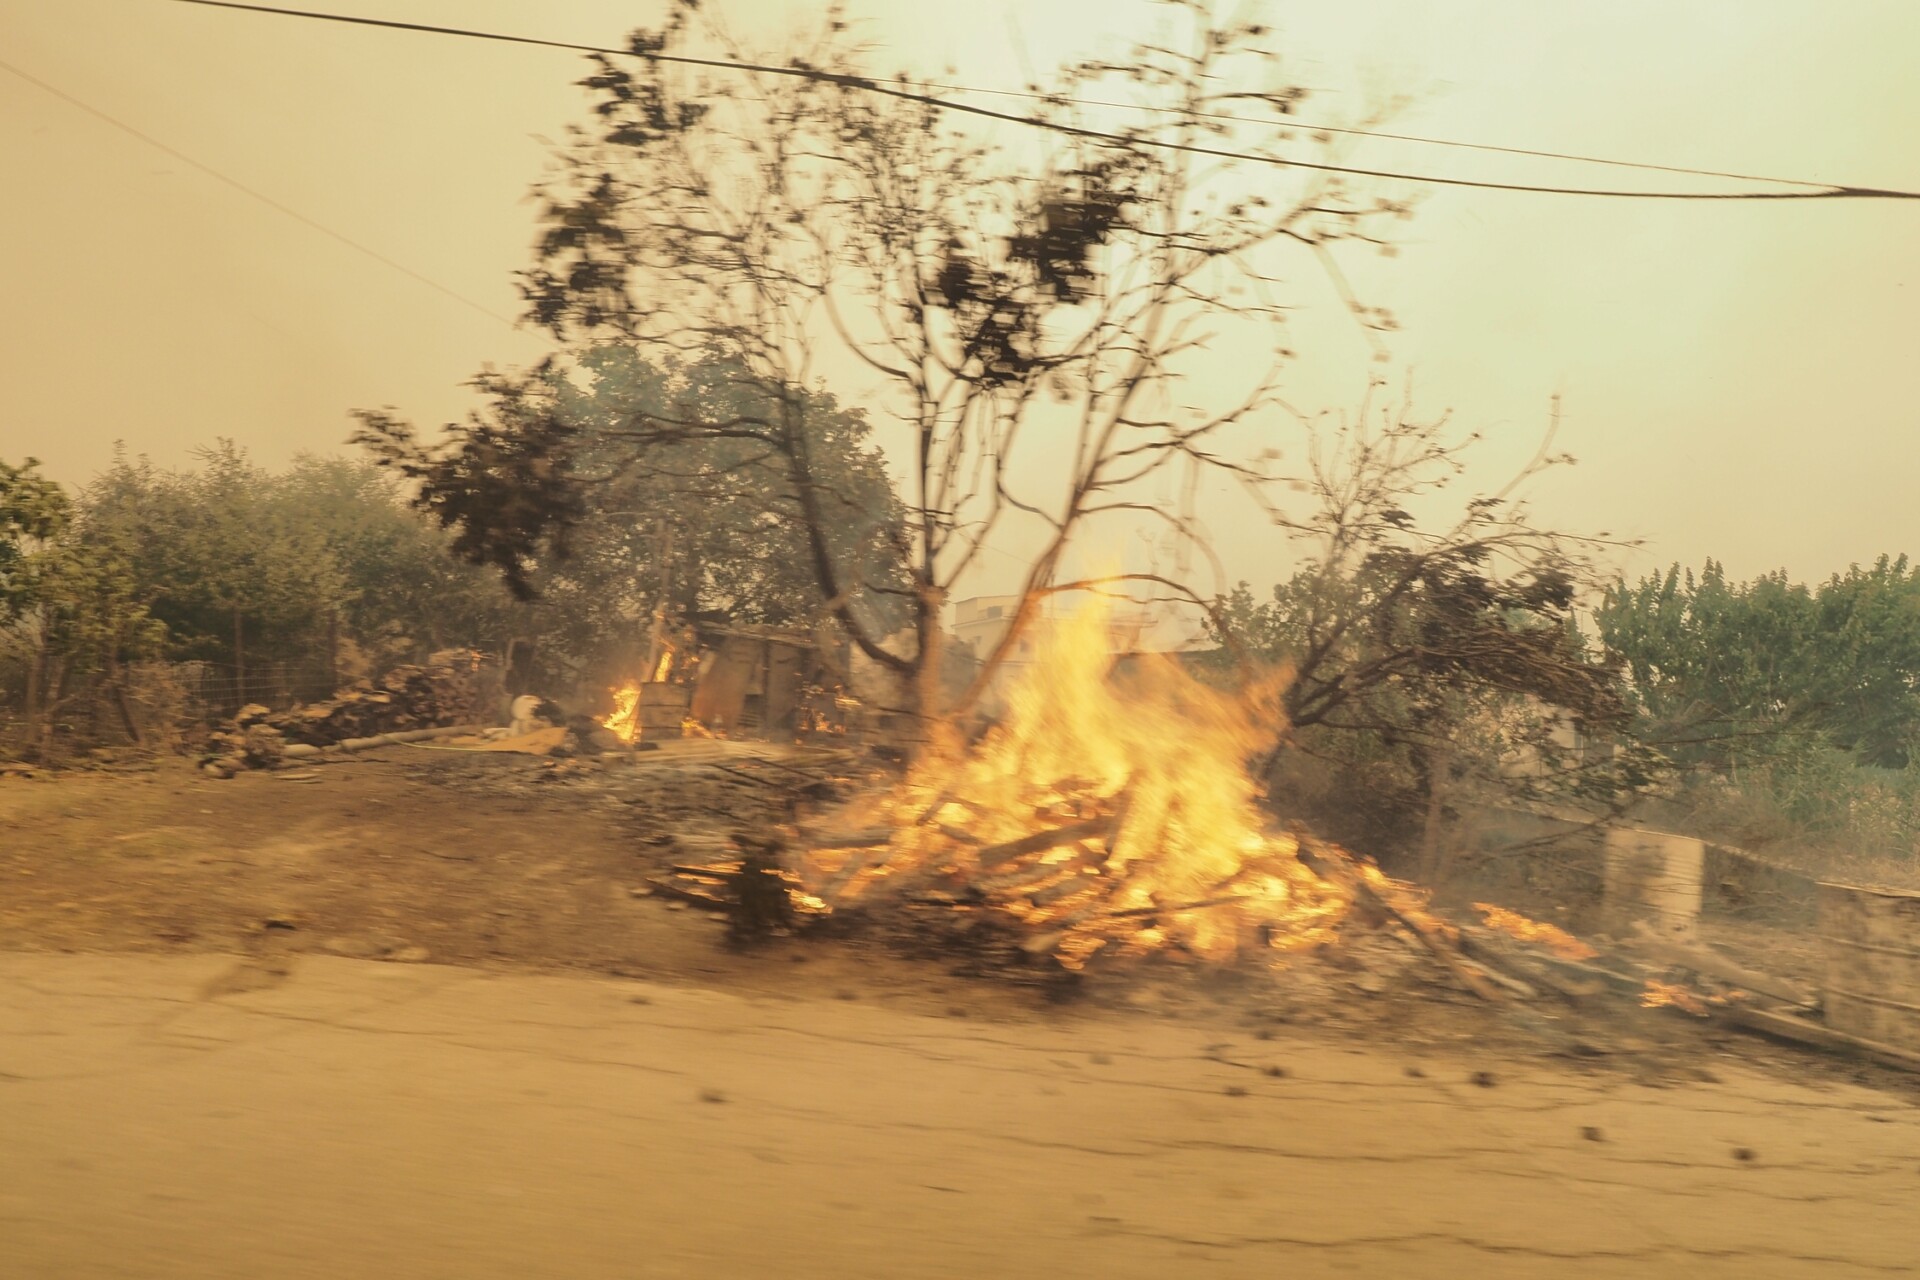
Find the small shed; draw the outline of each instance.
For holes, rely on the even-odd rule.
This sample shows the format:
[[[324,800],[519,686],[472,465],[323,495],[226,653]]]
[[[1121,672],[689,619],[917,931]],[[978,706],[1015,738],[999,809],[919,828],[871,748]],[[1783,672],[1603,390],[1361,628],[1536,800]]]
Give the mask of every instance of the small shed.
[[[814,632],[781,627],[700,627],[699,638],[703,651],[691,696],[687,715],[705,728],[729,735],[789,739],[813,727],[820,709],[809,693],[814,689],[838,687],[845,657],[823,648],[821,637]]]

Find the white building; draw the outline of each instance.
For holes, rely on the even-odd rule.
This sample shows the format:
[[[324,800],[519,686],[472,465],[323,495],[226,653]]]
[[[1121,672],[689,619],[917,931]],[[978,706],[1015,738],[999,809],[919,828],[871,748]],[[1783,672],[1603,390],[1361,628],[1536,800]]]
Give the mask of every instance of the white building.
[[[986,660],[1005,637],[1021,600],[1017,595],[975,597],[955,602],[951,634],[980,660]],[[1003,694],[1033,665],[1049,631],[1061,621],[1061,615],[1044,605],[1041,614],[1030,622],[998,668],[985,700],[985,709],[992,713],[1003,707]],[[1156,626],[1156,617],[1142,606],[1115,606],[1109,620],[1109,652],[1116,654],[1136,652],[1143,637]]]

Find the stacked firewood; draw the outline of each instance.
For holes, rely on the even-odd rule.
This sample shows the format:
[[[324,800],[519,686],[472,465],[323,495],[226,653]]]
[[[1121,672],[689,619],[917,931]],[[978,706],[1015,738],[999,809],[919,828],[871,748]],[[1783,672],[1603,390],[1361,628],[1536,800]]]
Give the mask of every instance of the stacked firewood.
[[[375,682],[361,681],[333,698],[260,717],[263,722],[280,731],[288,741],[322,746],[380,734],[492,719],[492,709],[478,707],[480,654],[459,650],[437,653],[424,665],[400,665]]]
[[[256,703],[242,708],[226,726],[212,734],[204,764],[209,771],[228,774],[249,768],[274,767],[287,744],[323,747],[395,733],[493,720],[495,709],[487,704],[482,655],[465,649],[437,652],[425,664],[397,666],[376,681],[360,681],[332,698],[275,712]]]

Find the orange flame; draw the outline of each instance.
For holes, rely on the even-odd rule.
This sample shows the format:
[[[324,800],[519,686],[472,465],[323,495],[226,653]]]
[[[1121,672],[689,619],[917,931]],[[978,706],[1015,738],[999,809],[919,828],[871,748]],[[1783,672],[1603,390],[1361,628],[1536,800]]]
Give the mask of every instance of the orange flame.
[[[1586,960],[1599,955],[1595,949],[1552,924],[1533,920],[1520,914],[1492,904],[1476,902],[1473,906],[1481,912],[1488,927],[1503,932],[1520,941],[1542,944],[1560,958],[1572,961]]]
[[[1688,988],[1656,979],[1647,979],[1639,1003],[1645,1008],[1673,1007],[1698,1017],[1707,1017],[1710,1011],[1705,1000]]]
[[[843,902],[890,878],[963,880],[1028,928],[1033,944],[1076,968],[1097,952],[1176,948],[1212,960],[1319,940],[1346,911],[1346,897],[1299,862],[1297,841],[1266,829],[1246,761],[1274,743],[1280,728],[1278,677],[1238,698],[1198,683],[1169,658],[1150,658],[1124,682],[1112,680],[1106,609],[1092,606],[1043,637],[1038,658],[1009,693],[1007,718],[972,751],[931,751],[867,819],[890,831],[885,850],[817,850],[801,870],[811,892]],[[1056,846],[1031,847],[1050,833]]]
[[[640,737],[641,727],[639,717],[640,688],[636,682],[630,680],[623,686],[610,690],[614,699],[614,708],[608,715],[600,720],[600,724],[620,738],[623,743],[631,745]]]

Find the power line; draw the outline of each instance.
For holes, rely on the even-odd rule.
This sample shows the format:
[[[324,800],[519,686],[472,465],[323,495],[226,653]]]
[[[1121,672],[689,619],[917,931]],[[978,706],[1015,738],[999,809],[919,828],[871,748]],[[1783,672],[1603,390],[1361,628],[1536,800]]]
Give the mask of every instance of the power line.
[[[511,327],[517,327],[513,320],[350,237],[225,174],[205,163],[1,59],[0,69],[85,112],[235,190],[391,269],[401,273],[490,318]]]
[[[1491,146],[1487,144],[1447,143],[1442,144],[1746,181],[1760,181],[1808,188],[1799,191],[1755,192],[1653,191],[1509,183],[1302,161],[1166,140],[1133,138],[946,99],[866,77],[797,66],[781,66],[635,50],[456,27],[294,9],[224,0],[171,0],[176,3],[263,14],[639,59],[670,64],[805,79],[861,90],[954,112],[1116,145],[1143,146],[1218,159],[1229,159],[1336,174],[1485,190],[1601,198],[1700,201],[1772,201],[1862,199],[1920,200],[1920,191],[1760,177]],[[1005,90],[975,90],[943,85],[953,91],[1025,95]],[[1440,143],[1401,134],[1402,140]]]
[[[1300,120],[1288,120],[1285,127],[1306,132],[1354,136],[1489,153],[1547,159],[1647,171],[1814,188],[1829,188],[1833,183],[1644,162],[1417,135],[1353,126],[1335,126]],[[1044,101],[1055,100],[1075,105],[1149,112],[1167,110],[1142,104],[1027,91],[985,88],[956,84],[932,83],[923,87],[943,91]],[[1243,116],[1212,112],[1193,112],[1195,118],[1241,124],[1258,123]]]

